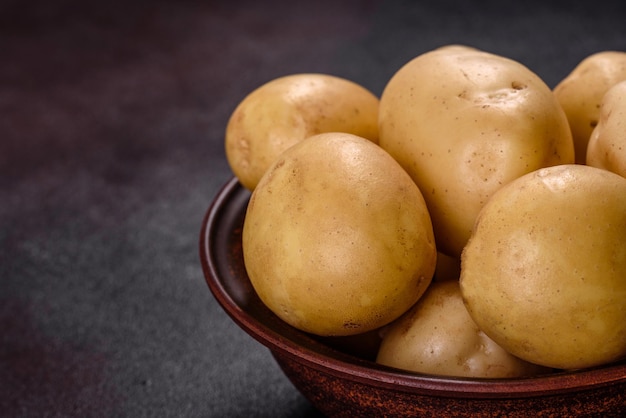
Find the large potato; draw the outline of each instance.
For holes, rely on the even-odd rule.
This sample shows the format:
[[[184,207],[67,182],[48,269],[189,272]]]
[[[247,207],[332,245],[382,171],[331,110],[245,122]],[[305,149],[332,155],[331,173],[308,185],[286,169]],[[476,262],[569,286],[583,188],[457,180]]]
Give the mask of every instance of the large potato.
[[[590,138],[587,150],[587,165],[605,169],[626,177],[626,81],[623,81],[610,88],[603,98],[598,124],[593,131]]]
[[[226,129],[225,142],[226,157],[234,174],[247,189],[253,190],[264,173],[281,152],[305,138],[319,133],[336,131],[350,133],[378,142],[377,116],[379,100],[373,93],[356,83],[339,77],[324,74],[307,73],[285,76],[272,80],[253,91],[240,102],[231,116]]]
[[[626,52],[616,51],[603,51],[590,55],[583,60],[554,88],[554,92],[565,112],[570,124],[575,145],[576,163],[585,164],[588,144],[590,136],[600,117],[600,103],[603,97],[610,87],[619,82],[626,79]]]
[[[469,237],[478,212],[496,190],[517,177],[539,168],[574,161],[573,143],[566,116],[549,88],[538,76],[518,62],[499,56],[469,48],[454,46],[431,51],[417,57],[406,64],[390,79],[381,96],[379,120],[379,142],[408,172],[422,191],[431,214],[438,250],[458,258]]]
[[[430,218],[420,191],[396,161],[377,145],[363,138],[343,133],[326,133],[307,138],[285,151],[268,170],[252,194],[243,226],[243,253],[245,266],[252,284],[262,301],[284,321],[304,331],[325,336],[337,336],[363,333],[380,327],[397,318],[419,299],[431,281],[436,263],[436,251]]]
[[[462,299],[458,279],[433,282],[422,298],[404,315],[385,328],[376,361],[381,364],[406,370],[429,374],[465,377],[498,378],[508,378],[535,375],[550,370],[514,357],[488,337],[472,320],[465,307]]]
[[[475,230],[462,255],[460,283],[463,297],[472,317],[481,329],[507,351],[530,362],[560,369],[577,369],[608,363],[626,356],[626,179],[608,171],[584,165],[573,164],[542,169],[519,178],[496,192],[478,216]]]

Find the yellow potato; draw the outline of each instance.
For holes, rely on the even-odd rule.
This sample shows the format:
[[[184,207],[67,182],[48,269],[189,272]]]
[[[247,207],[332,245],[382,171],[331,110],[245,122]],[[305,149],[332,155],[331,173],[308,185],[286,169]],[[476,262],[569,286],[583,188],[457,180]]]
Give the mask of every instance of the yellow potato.
[[[589,141],[587,152],[587,165],[605,169],[626,177],[626,80],[611,87],[604,97],[602,103],[598,124],[593,131]]]
[[[497,378],[508,378],[534,375],[550,370],[522,360],[511,355],[482,332],[473,321],[465,308],[457,279],[439,282],[433,282],[422,298],[404,315],[385,328],[376,361],[381,364],[401,369],[428,374],[464,377]]]
[[[541,169],[513,181],[495,193],[478,217],[475,230],[462,255],[460,284],[463,297],[473,319],[487,335],[512,354],[529,362],[561,369],[577,369],[609,363],[626,356],[626,179],[608,171],[584,165],[571,164]]]
[[[584,164],[586,156],[589,138],[600,117],[600,103],[604,95],[612,85],[626,79],[626,52],[616,51],[603,51],[591,55],[580,62],[554,89],[554,93],[562,106],[569,121],[575,145],[576,163]]]
[[[461,46],[453,46],[428,52],[417,57],[406,64],[390,79],[381,96],[379,119],[379,142],[407,171],[422,191],[431,214],[438,250],[458,258],[469,237],[478,212],[496,190],[517,177],[542,167],[574,161],[573,142],[566,117],[549,87],[536,75],[520,63],[500,56]]]
[[[243,186],[251,190],[255,188],[260,178],[281,152],[305,138],[319,133],[336,131],[350,133],[378,142],[377,116],[379,100],[375,95],[365,88],[351,81],[338,77],[324,74],[307,73],[285,76],[272,80],[253,91],[241,101],[231,116],[226,129],[225,140],[226,157],[233,172]]]
[[[421,192],[397,162],[376,144],[357,136],[344,133],[326,133],[309,137],[285,151],[264,175],[252,194],[245,218],[242,238],[244,262],[251,282],[262,301],[278,316],[291,325],[304,331],[323,336],[351,335],[371,331],[396,319],[418,300],[431,282],[436,263],[436,251],[430,218]]]

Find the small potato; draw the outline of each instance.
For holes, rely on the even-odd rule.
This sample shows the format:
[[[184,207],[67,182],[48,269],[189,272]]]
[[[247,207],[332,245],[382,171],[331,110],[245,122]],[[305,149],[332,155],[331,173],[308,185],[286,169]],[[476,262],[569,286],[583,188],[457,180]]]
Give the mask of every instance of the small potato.
[[[400,316],[418,300],[431,282],[436,263],[436,251],[430,218],[421,193],[408,175],[391,156],[371,141],[347,133],[326,133],[309,137],[285,151],[267,171],[252,194],[245,217],[242,235],[244,263],[251,282],[260,298],[277,316],[298,329],[322,336],[343,336],[364,333],[383,326]]]
[[[580,62],[554,89],[554,93],[566,113],[571,129],[575,146],[576,163],[582,164],[586,162],[587,149],[590,136],[600,117],[600,103],[603,97],[610,87],[619,82],[626,79],[626,52],[618,51],[603,51],[591,55]]]
[[[462,255],[460,284],[463,297],[472,318],[487,335],[512,354],[529,362],[559,369],[576,369],[602,365],[626,357],[626,179],[608,171],[584,165],[571,164],[541,169],[513,181],[495,193],[478,217],[475,230]]]
[[[602,103],[598,124],[593,131],[588,145],[587,154],[587,165],[605,169],[626,177],[626,80],[611,87],[604,97]]]
[[[373,93],[356,83],[339,77],[324,74],[306,73],[286,76],[275,79],[259,87],[243,99],[231,115],[226,129],[225,142],[226,157],[233,172],[243,186],[250,190],[254,189],[263,174],[281,152],[305,138],[320,133],[337,131],[355,134],[378,143],[377,117],[379,100]]]
[[[525,361],[511,355],[482,332],[473,321],[465,308],[457,279],[438,282],[433,282],[424,295],[410,311],[385,328],[376,361],[381,364],[411,371],[430,374],[463,377],[494,378],[508,378],[534,375],[551,370]]]
[[[574,149],[567,118],[549,87],[535,74],[523,65],[510,59],[471,48],[455,45],[428,52],[417,57],[403,66],[387,83],[380,100],[379,127],[379,142],[407,171],[422,191],[432,217],[438,250],[458,258],[469,237],[478,212],[496,190],[512,180],[535,169],[574,161]]]

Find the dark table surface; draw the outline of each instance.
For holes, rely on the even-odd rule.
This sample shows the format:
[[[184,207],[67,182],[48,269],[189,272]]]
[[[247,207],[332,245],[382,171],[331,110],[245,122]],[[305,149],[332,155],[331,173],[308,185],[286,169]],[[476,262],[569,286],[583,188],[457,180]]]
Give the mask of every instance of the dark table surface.
[[[390,76],[412,57],[444,44],[462,43],[520,60],[553,86],[588,54],[607,49],[626,50],[626,8],[623,2],[553,2],[447,1],[268,1],[33,1],[0,1],[0,415],[13,417],[112,416],[298,417],[319,415],[282,374],[267,350],[237,327],[211,296],[203,276],[197,252],[202,218],[219,188],[232,176],[223,149],[224,128],[231,111],[249,91],[272,78],[296,72],[322,72],[349,78],[380,94]]]

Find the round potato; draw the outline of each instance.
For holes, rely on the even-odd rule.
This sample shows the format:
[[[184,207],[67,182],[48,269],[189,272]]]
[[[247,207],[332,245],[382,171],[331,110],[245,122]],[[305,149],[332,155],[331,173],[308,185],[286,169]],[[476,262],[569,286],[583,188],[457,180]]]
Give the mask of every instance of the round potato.
[[[228,162],[233,172],[243,186],[251,190],[255,188],[260,178],[281,152],[305,138],[319,133],[336,131],[350,133],[378,142],[377,116],[379,100],[375,95],[365,88],[351,81],[335,76],[312,73],[285,76],[272,80],[253,91],[240,102],[228,121],[225,137],[225,149]]]
[[[487,335],[512,354],[529,362],[560,369],[576,369],[605,364],[624,357],[626,351],[626,179],[608,171],[584,165],[572,164],[541,169],[513,181],[495,193],[478,217],[475,230],[462,255],[460,283],[463,297],[472,318]]]
[[[458,280],[434,281],[422,298],[404,315],[385,328],[376,361],[381,364],[411,371],[430,374],[463,377],[496,378],[509,378],[534,375],[551,370],[514,357],[499,346],[478,328],[468,313],[461,296]]]
[[[598,124],[593,131],[590,138],[587,150],[587,165],[605,169],[626,177],[626,80],[611,87],[604,97],[602,103]]]
[[[390,79],[381,96],[379,118],[379,142],[407,171],[422,191],[431,214],[438,250],[458,258],[469,237],[478,212],[496,190],[517,177],[539,168],[574,161],[573,141],[566,117],[550,89],[541,79],[522,64],[504,57],[461,46],[452,46],[428,52],[417,57],[406,64]]]
[[[374,330],[396,319],[418,300],[431,282],[436,263],[436,251],[431,221],[421,192],[397,162],[376,144],[357,136],[344,133],[326,133],[309,137],[285,151],[267,171],[252,194],[245,217],[242,235],[244,263],[251,282],[262,301],[283,320],[300,330],[323,336],[345,336]]]
[[[626,52],[616,51],[603,51],[591,55],[580,62],[554,89],[554,93],[566,113],[571,129],[575,145],[576,163],[582,164],[586,163],[587,148],[590,136],[600,117],[600,103],[603,97],[610,87],[619,82],[626,79]]]

